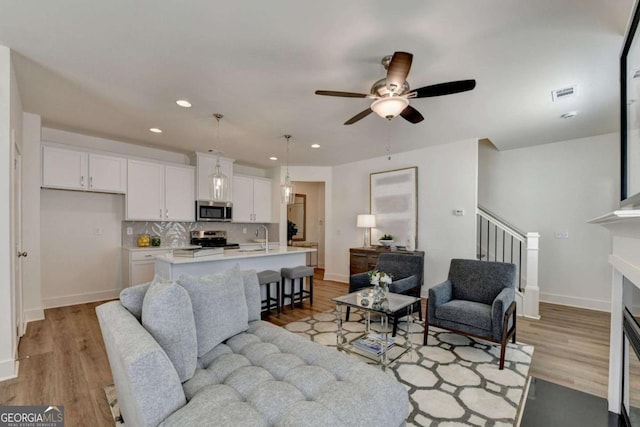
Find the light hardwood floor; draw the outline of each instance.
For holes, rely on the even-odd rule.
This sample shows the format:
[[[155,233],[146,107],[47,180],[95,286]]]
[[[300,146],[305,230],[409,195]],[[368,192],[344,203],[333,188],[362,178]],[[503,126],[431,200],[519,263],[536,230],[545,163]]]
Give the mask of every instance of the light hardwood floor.
[[[114,426],[103,390],[105,385],[113,382],[95,311],[98,302],[45,310],[45,320],[29,323],[25,336],[21,339],[19,348],[20,370],[18,378],[0,382],[0,405],[65,405],[66,426]],[[605,313],[542,303],[540,310],[543,319],[536,321],[519,318],[517,340],[536,346],[529,374],[549,381],[604,397],[607,390],[609,325],[609,314]],[[318,274],[314,282],[314,305],[305,304],[293,310],[287,307],[281,315],[265,315],[264,319],[278,325],[283,325],[336,307],[330,298],[346,293],[347,284],[321,280]]]

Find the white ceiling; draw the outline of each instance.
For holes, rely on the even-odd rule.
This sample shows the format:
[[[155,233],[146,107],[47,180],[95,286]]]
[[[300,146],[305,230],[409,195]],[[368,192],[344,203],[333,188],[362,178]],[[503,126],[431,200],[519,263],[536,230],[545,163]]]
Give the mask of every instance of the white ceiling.
[[[501,150],[619,131],[618,59],[633,0],[409,0],[392,2],[375,0],[271,1],[193,0],[189,1],[125,0],[94,1],[78,0],[34,1],[0,0],[0,43],[16,51],[14,61],[24,110],[41,115],[46,126],[180,151],[204,151],[215,146],[245,165],[268,167],[284,162],[285,132],[293,135],[289,163],[300,165],[333,165],[468,138],[488,138]],[[398,50],[415,54],[408,80],[412,88],[453,80],[475,78],[478,86],[472,92],[410,101],[426,118],[415,126],[398,117],[389,122],[373,114],[351,126],[341,124],[368,106],[370,100],[316,96],[315,89],[368,93],[371,84],[385,75],[379,59]],[[578,84],[578,97],[552,104],[550,90]],[[212,113],[224,113],[218,140]],[[194,107],[185,110],[174,103],[179,98],[189,99]],[[579,116],[561,120],[560,115],[575,109]],[[164,130],[160,135],[147,131],[154,126]],[[276,163],[267,159],[274,154],[280,158]],[[322,144],[320,149],[309,148],[312,143]]]

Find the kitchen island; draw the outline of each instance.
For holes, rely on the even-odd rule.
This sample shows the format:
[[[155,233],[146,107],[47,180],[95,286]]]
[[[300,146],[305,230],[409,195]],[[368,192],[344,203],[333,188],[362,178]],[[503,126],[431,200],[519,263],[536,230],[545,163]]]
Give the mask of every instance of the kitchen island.
[[[239,263],[241,270],[253,269],[257,271],[268,270],[278,271],[284,267],[293,267],[306,265],[306,255],[310,252],[316,252],[315,248],[280,246],[273,246],[269,250],[248,248],[236,249],[225,249],[223,254],[210,256],[194,257],[178,257],[171,255],[163,255],[155,258],[155,274],[167,280],[174,280],[179,278],[182,273],[195,276],[209,274],[226,270]]]

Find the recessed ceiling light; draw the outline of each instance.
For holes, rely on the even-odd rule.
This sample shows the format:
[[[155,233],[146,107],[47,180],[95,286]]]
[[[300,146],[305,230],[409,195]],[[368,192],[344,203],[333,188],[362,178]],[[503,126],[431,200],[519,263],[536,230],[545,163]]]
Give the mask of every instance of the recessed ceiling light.
[[[320,145],[318,144],[312,144],[311,147],[314,148],[320,148]]]
[[[578,112],[576,111],[570,111],[572,112],[568,112],[561,115],[561,118],[565,119],[572,118],[576,116],[577,116]]]
[[[273,161],[274,161],[278,160],[278,158],[274,156],[268,158]]]
[[[191,107],[192,105],[189,101],[181,99],[176,101],[176,104],[182,107],[187,108]]]
[[[154,133],[162,133],[162,130],[158,128],[153,127],[148,130]]]

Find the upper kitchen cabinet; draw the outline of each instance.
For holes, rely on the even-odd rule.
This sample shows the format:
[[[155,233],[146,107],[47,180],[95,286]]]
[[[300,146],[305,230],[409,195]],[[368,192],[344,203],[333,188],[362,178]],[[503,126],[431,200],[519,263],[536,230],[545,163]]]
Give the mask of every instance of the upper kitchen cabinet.
[[[197,200],[211,200],[211,183],[210,176],[214,173],[216,164],[218,157],[215,155],[197,152],[191,156],[192,163],[196,164],[197,177],[196,184],[196,192]],[[223,201],[232,201],[233,186],[232,182],[233,170],[233,161],[235,160],[223,157],[219,158],[222,173],[228,177],[228,183],[227,200]]]
[[[234,175],[232,180],[234,189],[233,196],[233,222],[247,223],[248,222],[255,222],[266,223],[271,222],[271,187],[272,183],[270,179],[246,176],[242,175]]]
[[[193,167],[180,165],[168,165],[152,162],[136,160],[128,160],[128,181],[126,211],[126,220],[175,221],[193,222],[195,218],[195,176]]]
[[[127,185],[127,162],[125,158],[81,151],[73,149],[47,145],[42,146],[42,187],[75,190],[116,193],[126,193]]]

